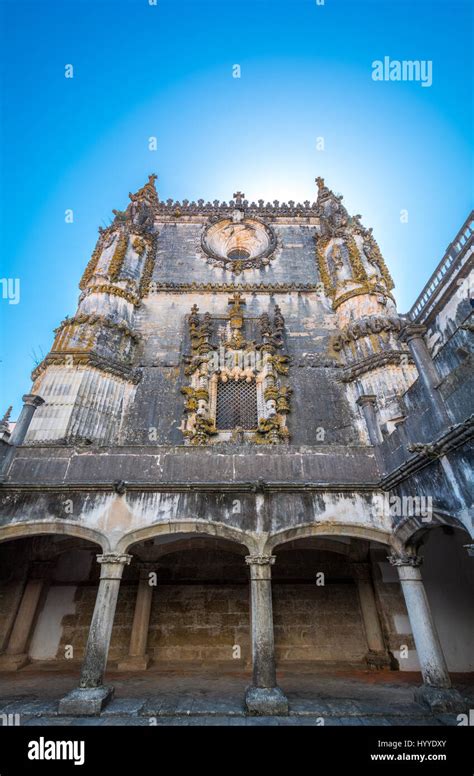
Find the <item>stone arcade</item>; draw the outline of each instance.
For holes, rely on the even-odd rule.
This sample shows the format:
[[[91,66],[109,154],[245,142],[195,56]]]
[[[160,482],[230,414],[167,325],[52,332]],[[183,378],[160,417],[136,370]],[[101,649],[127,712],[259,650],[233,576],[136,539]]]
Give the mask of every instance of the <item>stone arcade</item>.
[[[472,523],[468,454],[472,431],[469,402],[472,371],[469,277],[472,265],[472,216],[466,221],[408,315],[397,314],[391,276],[372,233],[319,178],[317,202],[248,202],[240,191],[230,202],[160,202],[152,175],[100,236],[83,276],[77,312],[58,326],[51,351],[33,373],[33,387],[14,426],[7,413],[0,425],[1,482],[0,545],[0,670],[17,671],[29,663],[77,666],[78,687],[60,701],[61,714],[98,714],[114,691],[104,680],[106,670],[144,671],[189,665],[254,667],[245,702],[250,714],[285,714],[289,709],[283,686],[277,686],[276,670],[291,665],[315,672],[327,665],[390,671],[421,670],[423,681],[416,697],[433,710],[465,710],[462,698],[451,686],[449,671],[473,672]]]

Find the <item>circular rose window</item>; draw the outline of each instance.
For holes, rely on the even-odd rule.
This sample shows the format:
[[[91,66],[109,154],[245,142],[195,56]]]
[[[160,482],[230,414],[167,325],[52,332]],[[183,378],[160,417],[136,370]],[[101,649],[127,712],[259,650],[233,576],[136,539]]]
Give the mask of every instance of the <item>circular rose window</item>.
[[[261,268],[270,263],[271,255],[274,251],[276,246],[276,238],[273,231],[265,224],[256,218],[244,218],[237,222],[230,218],[224,218],[208,226],[202,235],[202,248],[214,264],[230,270],[237,274],[243,270],[254,268]]]

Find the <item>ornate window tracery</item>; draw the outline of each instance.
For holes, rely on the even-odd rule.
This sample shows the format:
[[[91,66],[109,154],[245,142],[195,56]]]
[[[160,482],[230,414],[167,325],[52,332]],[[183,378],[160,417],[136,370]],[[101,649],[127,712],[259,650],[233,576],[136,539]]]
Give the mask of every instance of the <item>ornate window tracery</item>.
[[[284,320],[279,307],[275,306],[272,321],[267,313],[263,313],[258,320],[245,318],[242,309],[245,302],[237,291],[229,301],[230,309],[224,325],[216,331],[215,322],[208,313],[200,317],[197,305],[193,306],[188,321],[192,353],[185,357],[185,373],[190,383],[181,389],[185,397],[186,419],[183,426],[183,433],[187,444],[201,445],[238,439],[259,444],[280,444],[288,441],[289,433],[286,424],[286,417],[290,410],[290,396],[292,391],[284,379],[288,374],[288,357],[281,352],[284,346]],[[246,326],[254,334],[256,323],[260,342],[252,341],[245,332]]]

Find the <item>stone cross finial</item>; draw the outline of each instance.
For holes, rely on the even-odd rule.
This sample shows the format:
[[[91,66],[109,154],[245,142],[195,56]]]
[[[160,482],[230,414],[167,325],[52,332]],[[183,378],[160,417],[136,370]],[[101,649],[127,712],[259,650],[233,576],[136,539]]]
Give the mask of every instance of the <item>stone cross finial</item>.
[[[233,305],[235,311],[240,311],[241,304],[245,304],[245,299],[244,301],[241,297],[241,293],[239,291],[235,291],[231,298],[228,300],[228,304]]]
[[[243,200],[245,196],[245,194],[239,191],[237,191],[237,192],[233,194],[233,196],[237,205],[241,205]]]

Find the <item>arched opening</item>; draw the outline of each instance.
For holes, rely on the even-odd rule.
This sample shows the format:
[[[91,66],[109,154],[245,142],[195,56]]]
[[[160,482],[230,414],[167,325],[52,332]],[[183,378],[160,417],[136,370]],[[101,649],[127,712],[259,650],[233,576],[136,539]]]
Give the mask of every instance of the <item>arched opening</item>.
[[[469,556],[465,546],[472,543],[468,533],[461,529],[450,526],[441,526],[429,530],[424,533],[419,551],[423,558],[422,572],[423,580],[433,616],[449,671],[456,673],[474,673],[474,609],[472,604],[474,597],[474,567],[473,558]]]
[[[272,577],[276,660],[279,669],[290,668],[292,664],[306,664],[311,669],[333,668],[337,669],[354,668],[367,668],[367,655],[369,650],[354,565],[364,557],[366,566],[370,564],[368,542],[362,542],[346,537],[329,538],[305,537],[284,543],[275,548],[276,561]]]
[[[248,570],[244,559],[248,552],[247,547],[222,537],[214,537],[196,532],[159,535],[145,539],[130,546],[127,551],[134,556],[132,563],[124,575],[120,589],[109,655],[110,662],[125,670],[132,668],[166,671],[170,670],[199,671],[215,668],[220,665],[235,670],[247,666],[250,662]],[[144,580],[143,595],[149,598],[147,622],[134,617],[134,610],[139,605],[140,579]],[[142,627],[146,632],[141,640],[142,660],[132,660],[134,635],[132,630]],[[140,641],[136,633],[134,642]]]
[[[39,533],[0,541],[0,667],[3,671],[18,670],[29,664],[39,667],[44,666],[76,670],[82,660],[90,622],[90,605],[93,609],[97,589],[99,572],[95,559],[102,547],[86,538],[50,533]]]

